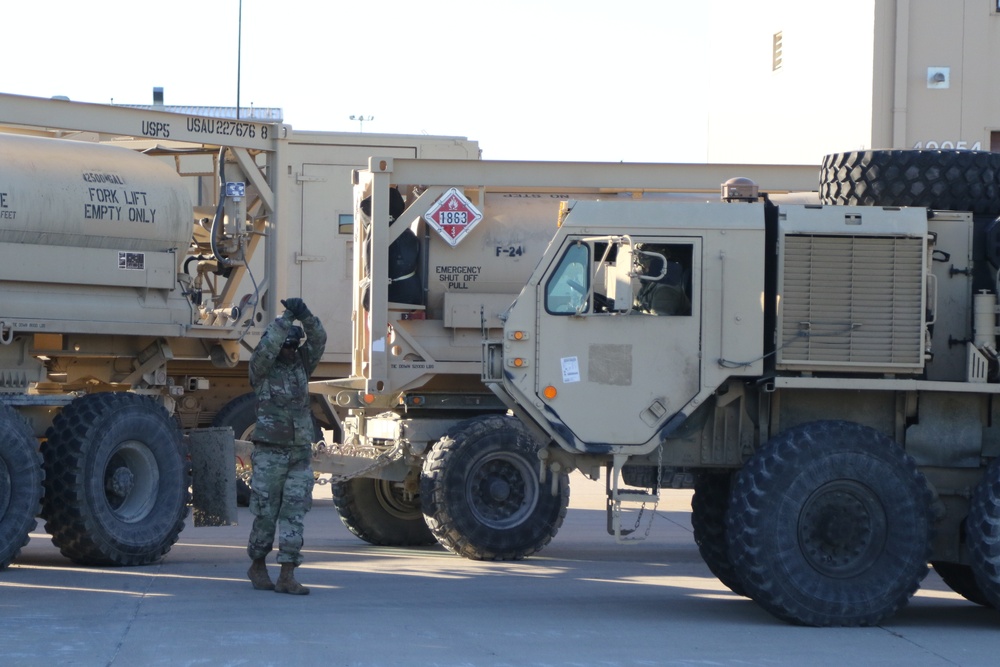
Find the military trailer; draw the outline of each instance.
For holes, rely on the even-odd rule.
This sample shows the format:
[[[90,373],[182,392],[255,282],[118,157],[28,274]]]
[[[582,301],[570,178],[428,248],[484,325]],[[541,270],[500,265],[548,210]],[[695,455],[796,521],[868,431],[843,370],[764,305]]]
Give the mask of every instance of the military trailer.
[[[665,193],[663,184],[684,182],[684,173],[631,166],[374,159],[357,175],[352,376],[313,384],[313,391],[343,417],[344,443],[323,453],[338,472],[334,499],[346,526],[375,545],[440,543],[456,554],[477,559],[517,559],[533,554],[553,539],[567,510],[569,471],[607,480],[608,531],[624,542],[644,536],[636,509],[655,507],[661,488],[693,488],[692,520],[696,542],[708,566],[729,588],[793,624],[854,626],[877,624],[907,603],[932,565],[948,585],[972,602],[1000,608],[1000,450],[996,288],[1000,271],[1000,155],[949,151],[867,151],[827,156],[812,193],[794,194],[793,174],[757,173],[724,181],[722,198]],[[517,207],[538,198],[560,200],[548,223],[518,222]],[[501,216],[493,198],[515,204]],[[416,289],[397,289],[396,279],[417,282]]]
[[[254,410],[245,364],[267,322],[281,310],[277,300],[298,295],[325,321],[331,340],[316,377],[341,377],[349,373],[350,264],[354,202],[349,174],[375,150],[403,157],[478,158],[478,144],[458,137],[299,132],[282,123],[179,114],[156,108],[129,108],[0,94],[0,432],[0,569],[7,566],[26,542],[39,512],[61,553],[80,563],[130,565],[155,561],[175,543],[186,516],[190,483],[207,505],[195,518],[229,522],[227,478],[213,478],[220,456],[246,476],[245,453],[211,435],[211,430],[231,428],[240,442],[252,431]],[[187,449],[181,428],[208,444]],[[186,455],[193,455],[195,476],[192,481]]]

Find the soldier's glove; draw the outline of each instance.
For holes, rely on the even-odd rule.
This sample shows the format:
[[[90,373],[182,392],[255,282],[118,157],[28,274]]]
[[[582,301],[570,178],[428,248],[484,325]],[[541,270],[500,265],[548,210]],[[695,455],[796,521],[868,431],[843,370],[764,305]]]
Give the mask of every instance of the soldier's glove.
[[[311,316],[311,312],[301,298],[296,298],[292,297],[281,301],[281,304],[297,319],[301,321],[307,317]]]

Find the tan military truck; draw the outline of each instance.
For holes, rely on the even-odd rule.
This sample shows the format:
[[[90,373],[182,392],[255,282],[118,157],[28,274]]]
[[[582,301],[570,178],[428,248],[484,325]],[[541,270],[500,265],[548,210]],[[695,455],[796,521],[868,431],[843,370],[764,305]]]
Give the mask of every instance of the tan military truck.
[[[809,625],[875,625],[907,603],[932,564],[948,585],[973,602],[1000,608],[1000,431],[996,430],[1000,367],[996,349],[1000,155],[967,152],[870,151],[826,157],[817,194],[781,195],[777,188],[797,189],[793,176],[725,180],[723,199],[696,201],[661,191],[686,175],[626,165],[431,162],[374,158],[357,177],[360,224],[355,228],[353,373],[348,380],[314,383],[314,392],[344,416],[345,439],[328,460],[340,472],[334,499],[345,523],[359,536],[379,545],[439,542],[454,553],[478,559],[516,559],[532,554],[553,539],[567,510],[569,470],[608,478],[608,530],[622,540],[642,537],[635,510],[654,504],[663,487],[693,487],[692,524],[702,556],[724,583],[784,620]],[[393,293],[394,245],[410,234],[425,240],[411,271],[420,289]],[[518,225],[516,209],[499,216],[491,197],[519,203],[539,197],[564,200],[551,222]],[[548,236],[544,252],[530,252]]]
[[[281,298],[300,295],[325,322],[331,340],[316,376],[341,377],[350,372],[349,283],[354,201],[349,174],[373,152],[386,152],[402,157],[477,158],[477,143],[454,137],[298,132],[281,123],[180,114],[154,108],[132,108],[0,95],[0,434],[0,568],[7,566],[26,542],[40,508],[54,542],[67,557],[82,563],[131,565],[156,561],[176,540],[187,512],[189,474],[179,428],[230,426],[241,439],[252,429],[253,409],[245,362]],[[226,495],[205,468],[222,453],[212,448],[195,457],[195,492],[203,480],[218,500]]]

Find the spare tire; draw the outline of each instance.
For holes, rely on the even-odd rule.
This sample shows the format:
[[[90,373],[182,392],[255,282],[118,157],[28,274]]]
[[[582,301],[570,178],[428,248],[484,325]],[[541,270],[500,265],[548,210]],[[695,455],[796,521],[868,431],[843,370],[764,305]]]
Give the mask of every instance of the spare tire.
[[[976,215],[1000,215],[1000,154],[980,151],[945,150],[869,150],[831,154],[824,157],[820,173],[820,203],[831,205],[909,206],[941,210],[970,211]]]

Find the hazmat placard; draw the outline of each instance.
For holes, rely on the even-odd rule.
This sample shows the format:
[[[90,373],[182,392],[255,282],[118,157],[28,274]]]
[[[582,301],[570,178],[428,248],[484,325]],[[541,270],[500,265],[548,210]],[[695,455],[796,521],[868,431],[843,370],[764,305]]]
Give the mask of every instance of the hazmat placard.
[[[466,236],[483,217],[482,213],[457,189],[453,187],[446,191],[430,208],[424,216],[429,225],[435,229],[444,240],[454,247]]]

